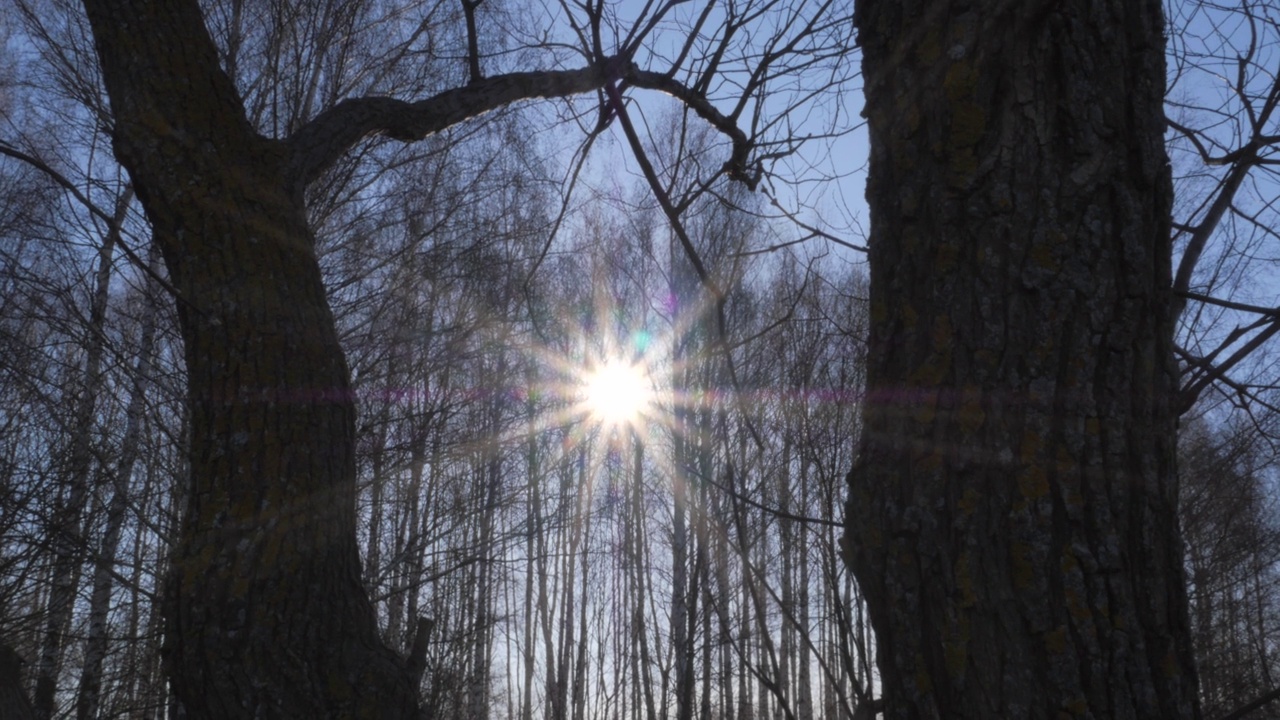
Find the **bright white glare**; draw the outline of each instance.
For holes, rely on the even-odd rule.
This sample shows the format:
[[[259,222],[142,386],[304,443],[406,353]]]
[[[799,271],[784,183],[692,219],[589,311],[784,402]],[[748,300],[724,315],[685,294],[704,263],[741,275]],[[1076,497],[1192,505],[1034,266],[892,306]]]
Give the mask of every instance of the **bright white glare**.
[[[642,366],[621,361],[609,361],[584,376],[584,398],[588,411],[601,423],[607,425],[637,425],[644,415],[648,414],[653,400],[649,379]]]

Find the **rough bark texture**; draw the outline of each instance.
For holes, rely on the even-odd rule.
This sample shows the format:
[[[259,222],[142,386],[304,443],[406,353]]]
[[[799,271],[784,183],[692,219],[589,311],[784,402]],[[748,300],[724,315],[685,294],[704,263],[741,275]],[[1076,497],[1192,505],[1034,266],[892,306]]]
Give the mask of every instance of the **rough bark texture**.
[[[867,195],[871,211],[871,343],[864,431],[858,462],[849,477],[846,554],[866,596],[878,639],[886,718],[1188,718],[1198,716],[1176,516],[1169,224],[1171,189],[1162,139],[1163,51],[1162,12],[1159,0],[882,0],[858,4],[872,154]]]
[[[176,1],[86,2],[114,115],[116,154],[129,171],[150,219],[178,298],[189,380],[191,485],[164,598],[166,655],[172,689],[192,718],[418,718],[417,695],[402,660],[379,641],[372,609],[361,583],[355,531],[354,410],[347,370],[328,307],[302,204],[284,180],[284,144],[258,136],[247,123],[234,87],[221,71],[195,2]]]

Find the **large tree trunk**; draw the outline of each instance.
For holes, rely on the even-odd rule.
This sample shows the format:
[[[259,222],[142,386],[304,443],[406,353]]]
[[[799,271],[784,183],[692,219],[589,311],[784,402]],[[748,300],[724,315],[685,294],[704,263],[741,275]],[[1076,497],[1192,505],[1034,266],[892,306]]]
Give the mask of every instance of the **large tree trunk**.
[[[871,214],[871,331],[865,423],[858,462],[849,477],[846,553],[865,594],[877,635],[887,718],[1190,718],[1198,715],[1176,513],[1169,224],[1171,188],[1162,139],[1163,51],[1161,3],[1157,0],[883,0],[858,4],[872,155],[867,193]]]
[[[86,1],[115,120],[116,155],[129,172],[154,228],[177,298],[189,379],[191,486],[164,596],[166,654],[171,685],[190,718],[403,717],[418,716],[416,692],[403,661],[379,642],[372,607],[362,586],[355,529],[354,405],[346,366],[324,292],[300,193],[288,189],[282,143],[263,138],[251,129],[231,82],[222,71],[195,2],[163,0]]]

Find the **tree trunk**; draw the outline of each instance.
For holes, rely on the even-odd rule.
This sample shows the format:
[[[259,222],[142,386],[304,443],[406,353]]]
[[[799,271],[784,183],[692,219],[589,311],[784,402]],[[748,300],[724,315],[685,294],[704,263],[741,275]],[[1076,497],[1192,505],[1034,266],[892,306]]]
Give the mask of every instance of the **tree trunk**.
[[[417,695],[403,661],[379,642],[371,604],[362,586],[355,524],[354,407],[346,364],[326,299],[301,196],[286,180],[284,144],[259,136],[248,124],[233,85],[220,69],[196,2],[85,0],[113,113],[115,154],[131,175],[176,290],[188,374],[191,438],[188,498],[164,593],[166,655],[171,687],[190,718],[296,717],[418,717]]]
[[[52,539],[53,553],[53,574],[40,656],[37,664],[34,703],[36,718],[47,720],[55,716],[57,687],[69,632],[84,559],[84,512],[90,498],[94,464],[93,451],[96,410],[103,383],[102,365],[106,349],[106,319],[114,261],[114,253],[133,193],[127,189],[118,199],[111,223],[99,249],[88,322],[85,331],[85,366],[82,383],[75,398],[65,496],[57,509]]]
[[[693,708],[693,638],[689,632],[688,621],[690,609],[688,605],[688,531],[686,517],[688,498],[688,483],[683,468],[692,466],[692,458],[682,435],[678,431],[673,439],[675,460],[672,480],[673,512],[671,559],[672,566],[671,625],[671,650],[675,666],[676,704],[675,720],[691,720]]]
[[[645,620],[644,604],[647,600],[650,589],[645,583],[645,577],[648,573],[647,539],[644,533],[645,516],[642,489],[644,473],[644,443],[634,435],[631,439],[633,454],[632,474],[630,480],[630,506],[626,523],[627,542],[626,553],[632,580],[632,621],[630,630],[638,646],[638,655],[633,658],[639,664],[638,675],[644,702],[645,720],[658,720],[659,714],[653,690],[657,685],[652,676],[652,661],[648,639],[648,630]],[[662,716],[666,717],[665,707]]]
[[[857,13],[872,154],[867,192],[872,222],[869,368],[860,456],[850,476],[845,551],[871,609],[887,718],[1192,718],[1198,714],[1176,512],[1169,220],[1172,190],[1162,141],[1164,72],[1161,4],[1156,0],[980,0],[972,2],[860,2]]]
[[[802,632],[813,633],[813,625],[810,620],[810,548],[809,529],[802,523],[796,531],[799,535],[798,549],[799,577],[797,592],[797,619]],[[802,642],[798,650],[799,656],[797,665],[798,681],[797,714],[799,720],[814,720],[814,711],[812,693],[812,665],[811,646]],[[801,458],[800,463],[800,471],[801,497],[800,506],[805,514],[809,514],[811,507],[809,488],[810,462],[809,458]]]
[[[120,454],[114,476],[113,493],[106,512],[106,524],[101,545],[94,563],[84,658],[76,700],[76,720],[90,720],[98,716],[101,697],[103,664],[109,650],[108,617],[111,607],[115,567],[125,518],[134,488],[132,479],[141,441],[144,407],[158,318],[157,299],[148,297],[142,324],[138,355],[133,373],[133,381],[126,413],[126,427],[120,446]],[[153,247],[148,266],[154,272],[159,269],[159,259]]]
[[[539,547],[543,540],[543,527],[541,501],[541,487],[544,479],[537,427],[535,420],[537,407],[533,395],[526,397],[525,412],[527,420],[526,430],[526,473],[529,497],[526,520],[528,528],[525,543],[525,580],[522,625],[523,641],[522,645],[523,679],[521,686],[522,695],[518,720],[533,720],[533,684],[536,661],[536,650],[535,623],[539,616],[535,614],[534,587],[542,577],[541,571],[546,566],[538,560]],[[536,366],[531,363],[526,366],[526,387],[538,387],[539,381]]]

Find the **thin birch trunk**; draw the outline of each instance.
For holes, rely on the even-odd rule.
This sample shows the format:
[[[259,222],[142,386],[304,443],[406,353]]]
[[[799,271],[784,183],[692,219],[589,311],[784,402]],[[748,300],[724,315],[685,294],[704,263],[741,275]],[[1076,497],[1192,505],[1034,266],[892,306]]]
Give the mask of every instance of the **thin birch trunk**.
[[[121,444],[118,465],[113,478],[114,491],[106,513],[106,526],[102,543],[95,560],[89,614],[89,627],[84,660],[76,701],[76,717],[80,720],[89,720],[97,715],[100,700],[103,662],[108,650],[107,620],[114,581],[114,567],[125,517],[130,502],[133,471],[138,455],[145,399],[151,373],[151,358],[155,339],[158,310],[154,302],[148,300],[146,313],[142,321],[141,335],[129,403],[126,412],[126,428]],[[159,269],[158,250],[153,244],[148,266],[153,273]]]
[[[88,324],[85,335],[85,365],[79,392],[75,400],[70,442],[70,459],[67,476],[67,494],[58,510],[53,531],[53,575],[41,649],[36,671],[34,709],[39,720],[49,720],[54,714],[57,685],[81,567],[83,548],[83,513],[90,494],[92,466],[92,436],[98,395],[101,391],[103,358],[105,350],[105,322],[112,271],[114,250],[120,238],[121,229],[134,195],[133,187],[129,187],[118,197],[112,221],[99,250]]]

